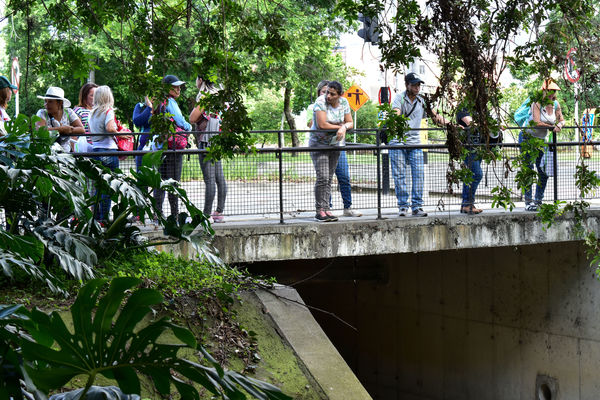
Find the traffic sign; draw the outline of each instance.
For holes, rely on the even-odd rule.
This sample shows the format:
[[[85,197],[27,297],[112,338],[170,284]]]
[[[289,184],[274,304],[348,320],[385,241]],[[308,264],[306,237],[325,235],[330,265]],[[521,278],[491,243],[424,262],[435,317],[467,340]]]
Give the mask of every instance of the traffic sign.
[[[20,83],[20,71],[18,59],[17,57],[14,57],[12,61],[11,70],[11,83],[16,86],[17,86],[17,89],[13,91],[15,92],[13,93],[17,93]]]
[[[351,109],[355,111],[359,109],[369,100],[369,96],[365,92],[365,91],[356,85],[352,85],[343,95],[343,97],[347,98]]]
[[[565,76],[570,82],[575,83],[580,79],[581,75],[580,70],[575,68],[576,66],[575,62],[575,58],[577,50],[576,48],[572,48],[568,51],[565,63]]]

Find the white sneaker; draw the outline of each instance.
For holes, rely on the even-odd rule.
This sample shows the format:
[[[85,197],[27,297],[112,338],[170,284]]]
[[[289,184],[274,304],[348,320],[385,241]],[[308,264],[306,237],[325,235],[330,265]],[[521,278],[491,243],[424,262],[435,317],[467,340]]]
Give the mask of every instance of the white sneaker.
[[[352,210],[354,209],[348,208],[344,208],[343,212],[343,216],[348,217],[361,217],[362,215],[362,213]]]
[[[427,213],[422,210],[424,209],[421,208],[416,209],[412,210],[412,216],[417,217],[426,217],[427,215]]]
[[[525,211],[533,212],[537,212],[539,208],[537,204],[534,202],[528,202],[525,207]]]

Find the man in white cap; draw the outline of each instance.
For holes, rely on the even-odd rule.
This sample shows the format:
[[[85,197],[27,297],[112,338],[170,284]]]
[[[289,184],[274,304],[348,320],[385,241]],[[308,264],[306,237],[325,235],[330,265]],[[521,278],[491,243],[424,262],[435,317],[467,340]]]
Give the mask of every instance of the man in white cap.
[[[428,214],[423,211],[424,169],[424,156],[421,148],[401,148],[401,145],[421,145],[419,127],[420,129],[422,119],[426,118],[426,113],[424,100],[419,94],[423,82],[417,74],[410,72],[405,77],[406,91],[396,95],[392,103],[392,107],[398,115],[405,115],[408,119],[408,124],[411,130],[405,132],[401,142],[397,140],[392,140],[389,145],[398,145],[399,149],[389,150],[396,195],[399,209],[399,215],[403,217],[409,215],[408,208],[412,209],[411,215],[417,217],[424,217]],[[406,172],[410,168],[412,185],[411,198],[411,203],[408,202],[408,186],[406,182]],[[446,125],[451,122],[433,111],[432,119],[437,124]]]
[[[36,127],[46,126],[50,131],[54,130],[62,135],[57,139],[57,143],[62,147],[64,151],[69,152],[73,150],[73,145],[77,140],[77,136],[85,134],[85,130],[81,121],[75,112],[70,108],[71,102],[65,98],[63,89],[56,87],[49,87],[45,95],[38,95],[37,97],[44,100],[44,108],[38,110],[36,115],[42,119],[36,123]]]

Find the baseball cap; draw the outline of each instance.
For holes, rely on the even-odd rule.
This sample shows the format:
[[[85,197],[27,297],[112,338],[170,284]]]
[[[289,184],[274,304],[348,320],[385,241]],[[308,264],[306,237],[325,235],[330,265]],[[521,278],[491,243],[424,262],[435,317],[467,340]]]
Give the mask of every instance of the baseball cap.
[[[0,88],[5,88],[7,87],[13,89],[13,90],[17,90],[19,88],[16,86],[11,84],[9,80],[5,77],[4,76],[0,76]]]
[[[410,73],[406,75],[405,80],[407,82],[411,84],[415,84],[419,83],[424,84],[425,82],[415,73]]]
[[[172,85],[173,86],[180,86],[186,83],[185,82],[180,80],[179,79],[179,78],[174,75],[165,75],[165,76],[162,81],[163,83]]]

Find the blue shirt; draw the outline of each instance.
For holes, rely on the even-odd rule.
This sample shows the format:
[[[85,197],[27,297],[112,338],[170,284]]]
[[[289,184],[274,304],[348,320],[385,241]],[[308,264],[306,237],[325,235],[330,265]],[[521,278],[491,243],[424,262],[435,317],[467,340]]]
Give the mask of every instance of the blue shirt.
[[[146,133],[150,132],[150,118],[152,114],[152,109],[144,103],[136,103],[133,113],[133,121],[134,125],[138,127],[142,133]]]
[[[173,115],[173,120],[175,121],[176,125],[186,131],[191,131],[192,127],[190,123],[185,120],[177,103],[173,97],[169,97],[166,108],[166,112],[167,112]]]

